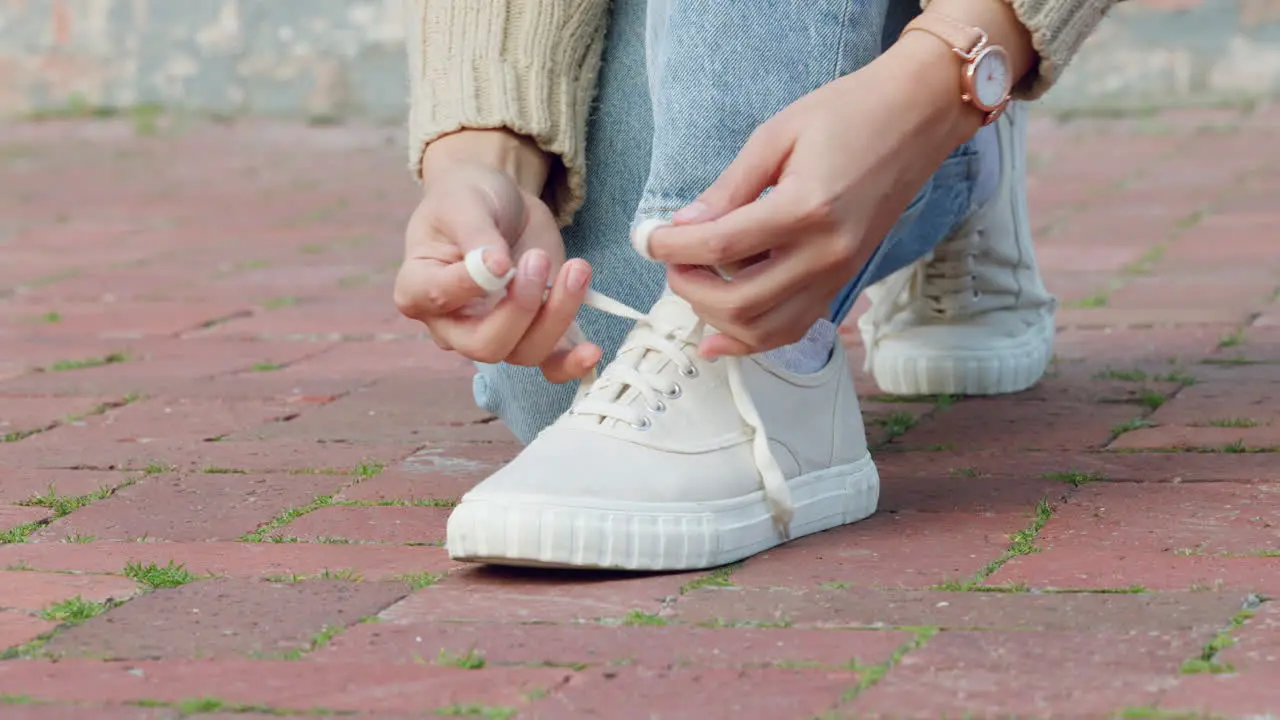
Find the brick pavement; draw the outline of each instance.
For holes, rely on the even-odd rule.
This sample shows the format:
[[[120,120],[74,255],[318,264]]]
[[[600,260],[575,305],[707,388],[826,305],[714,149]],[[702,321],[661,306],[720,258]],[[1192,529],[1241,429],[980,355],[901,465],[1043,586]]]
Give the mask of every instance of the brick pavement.
[[[869,521],[793,543],[734,567],[701,574],[626,577],[480,569],[451,564],[440,544],[450,503],[518,450],[504,430],[470,405],[466,364],[424,342],[419,328],[397,316],[388,296],[403,222],[414,198],[392,130],[72,120],[6,126],[0,136],[0,653],[0,718],[252,717],[327,709],[372,718],[431,716],[667,718],[952,717],[1181,717],[1280,714],[1280,604],[1264,601],[1280,592],[1280,253],[1280,110],[1250,112],[1192,111],[1145,117],[1035,122],[1030,193],[1048,283],[1065,300],[1055,366],[1041,386],[1013,398],[889,400],[860,375],[884,484],[882,511]]]

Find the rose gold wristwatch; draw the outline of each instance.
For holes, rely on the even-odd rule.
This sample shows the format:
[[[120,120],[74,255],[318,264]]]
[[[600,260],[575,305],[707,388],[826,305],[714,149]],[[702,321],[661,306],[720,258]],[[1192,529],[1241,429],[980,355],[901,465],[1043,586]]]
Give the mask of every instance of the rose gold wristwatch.
[[[987,33],[979,28],[965,25],[940,14],[925,12],[913,19],[903,30],[902,35],[915,31],[925,32],[940,39],[963,61],[961,69],[962,100],[971,104],[986,114],[984,125],[993,122],[1003,112],[1009,101],[1012,84],[1009,57],[1002,46],[990,44]]]

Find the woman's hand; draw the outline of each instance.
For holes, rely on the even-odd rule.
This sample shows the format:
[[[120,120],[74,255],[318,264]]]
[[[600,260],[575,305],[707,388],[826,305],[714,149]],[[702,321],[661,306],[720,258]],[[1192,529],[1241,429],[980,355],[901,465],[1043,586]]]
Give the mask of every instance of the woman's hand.
[[[588,342],[571,348],[564,339],[587,293],[592,268],[583,260],[566,261],[561,237],[553,213],[534,193],[545,180],[545,168],[529,170],[529,151],[515,139],[490,136],[475,139],[463,137],[430,149],[424,159],[424,196],[409,222],[405,242],[405,255],[395,283],[395,301],[402,314],[425,323],[437,344],[479,362],[539,366],[550,382],[565,382],[585,376],[599,361],[602,350]],[[494,276],[503,277],[515,267],[514,276],[503,295],[495,301],[472,279],[463,261],[466,253],[484,247],[484,265]]]
[[[672,225],[653,232],[649,249],[651,256],[669,265],[668,282],[673,291],[691,303],[697,313],[722,334],[709,336],[700,349],[705,356],[743,355],[797,342],[816,320],[828,316],[830,303],[875,251],[914,196],[950,152],[980,128],[983,114],[960,99],[960,64],[941,40],[923,33],[909,33],[873,63],[802,98],[756,129],[735,161],[697,201],[676,214]],[[708,267],[725,270],[733,279],[724,279]]]

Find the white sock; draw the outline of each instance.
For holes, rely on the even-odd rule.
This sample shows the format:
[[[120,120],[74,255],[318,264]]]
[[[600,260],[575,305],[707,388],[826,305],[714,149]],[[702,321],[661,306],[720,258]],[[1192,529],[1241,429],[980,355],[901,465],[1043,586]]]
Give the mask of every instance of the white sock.
[[[974,184],[972,207],[982,207],[994,196],[1000,180],[1001,166],[1000,148],[994,125],[987,125],[978,130],[973,139],[974,145],[978,155],[979,167],[978,175]]]
[[[760,354],[765,360],[790,372],[801,374],[808,374],[816,372],[826,367],[831,357],[835,344],[838,340],[837,327],[832,323],[824,319],[816,322],[800,341]]]

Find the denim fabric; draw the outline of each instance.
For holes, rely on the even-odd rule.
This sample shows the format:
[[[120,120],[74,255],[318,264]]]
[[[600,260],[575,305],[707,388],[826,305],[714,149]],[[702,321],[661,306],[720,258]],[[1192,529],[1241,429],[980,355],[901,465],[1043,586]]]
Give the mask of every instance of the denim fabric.
[[[640,310],[648,310],[666,285],[664,267],[641,259],[630,246],[629,228],[642,217],[668,216],[702,192],[732,160],[755,127],[803,95],[868,63],[880,53],[887,35],[886,12],[890,0],[757,0],[746,4],[719,0],[615,0],[587,147],[588,190],[586,203],[564,235],[568,255],[588,259],[594,270],[592,288]],[[968,210],[977,163],[968,145],[957,150],[919,193],[872,258],[832,304],[832,321],[842,321],[859,293],[865,287],[924,255],[963,219]],[[527,442],[567,408],[577,387],[547,383],[536,368],[481,364],[473,384],[477,404],[500,417],[521,441]],[[632,323],[585,307],[578,320],[585,334],[605,350],[604,364],[610,362]]]

